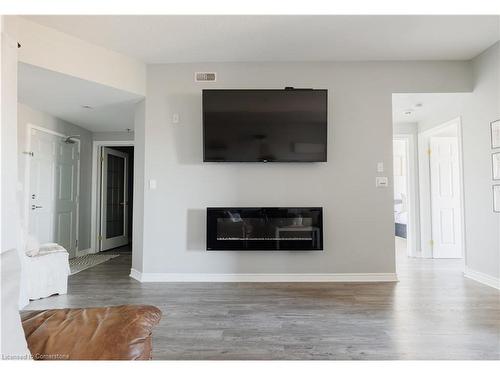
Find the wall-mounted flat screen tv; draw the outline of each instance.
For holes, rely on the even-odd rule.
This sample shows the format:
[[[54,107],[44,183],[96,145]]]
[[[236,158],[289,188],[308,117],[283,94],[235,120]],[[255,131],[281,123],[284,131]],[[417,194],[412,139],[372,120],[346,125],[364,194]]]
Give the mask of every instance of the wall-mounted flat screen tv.
[[[230,89],[209,89],[202,92],[203,108],[203,152],[205,162],[327,162],[327,89],[284,89],[280,90]]]

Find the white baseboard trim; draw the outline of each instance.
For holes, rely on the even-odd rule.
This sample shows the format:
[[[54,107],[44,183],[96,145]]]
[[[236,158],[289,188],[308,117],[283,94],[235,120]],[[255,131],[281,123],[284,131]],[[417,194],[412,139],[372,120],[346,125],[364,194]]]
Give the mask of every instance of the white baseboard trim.
[[[129,276],[134,279],[138,281],[142,282],[142,273],[132,268],[131,268]]]
[[[500,290],[500,279],[486,274],[478,271],[473,270],[467,267],[466,267],[464,271],[464,276],[468,278],[483,284],[494,288]]]
[[[261,273],[245,274],[217,274],[195,273],[142,273],[132,268],[129,276],[141,282],[393,282],[398,281],[397,277],[395,273],[342,273],[320,274],[265,274]]]

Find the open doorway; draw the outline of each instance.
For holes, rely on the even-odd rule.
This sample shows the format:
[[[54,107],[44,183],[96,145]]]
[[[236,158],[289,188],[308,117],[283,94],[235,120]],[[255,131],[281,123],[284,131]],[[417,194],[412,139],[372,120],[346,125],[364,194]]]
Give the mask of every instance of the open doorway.
[[[393,165],[394,209],[394,217],[395,233],[396,249],[402,253],[397,256],[411,256],[411,250],[408,245],[408,236],[412,234],[409,229],[408,210],[409,212],[408,201],[409,196],[408,159],[408,140],[402,137],[394,137],[393,142]]]
[[[19,153],[17,161],[22,191],[18,192],[22,198],[21,217],[23,242],[30,240],[30,246],[58,243],[68,251],[70,258],[78,258],[99,252],[96,239],[100,232],[94,228],[99,219],[95,201],[97,181],[97,156],[93,159],[94,140],[109,140],[120,139],[124,142],[107,142],[101,146],[118,147],[133,146],[133,132],[136,104],[142,97],[138,95],[28,64],[18,62],[18,124],[17,133]],[[131,227],[132,203],[131,198],[117,202],[128,205],[120,211],[115,205],[112,195],[110,211],[115,219],[109,226],[110,235],[120,233],[116,223],[121,218],[127,222],[121,235],[121,244],[130,244],[132,232]],[[127,174],[131,176],[133,157],[128,150],[113,150],[127,154]],[[124,190],[131,196],[132,190],[131,184]]]
[[[460,114],[465,110],[466,94],[393,94],[393,112],[394,130],[393,139],[394,169],[394,213],[397,259],[418,258],[439,258],[456,259],[462,262],[465,255],[462,152],[461,127]],[[463,266],[457,264],[457,269],[463,270]]]
[[[91,237],[95,240],[95,248],[97,252],[101,252],[110,250],[131,251],[132,236],[133,202],[134,149],[132,141],[94,141],[94,157],[97,167],[94,176],[93,206],[96,213],[91,216],[96,219],[92,226],[95,234]]]

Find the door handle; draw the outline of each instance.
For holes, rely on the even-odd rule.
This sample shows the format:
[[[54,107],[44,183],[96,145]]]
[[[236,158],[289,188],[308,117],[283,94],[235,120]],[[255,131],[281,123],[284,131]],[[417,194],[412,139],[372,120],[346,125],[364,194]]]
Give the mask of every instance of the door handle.
[[[31,207],[32,210],[37,210],[35,209],[44,208],[42,206],[34,205],[34,203]]]

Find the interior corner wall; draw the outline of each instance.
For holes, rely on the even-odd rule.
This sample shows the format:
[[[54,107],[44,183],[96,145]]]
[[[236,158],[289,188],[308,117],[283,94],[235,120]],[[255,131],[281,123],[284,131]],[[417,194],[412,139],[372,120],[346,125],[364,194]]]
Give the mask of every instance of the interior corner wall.
[[[463,141],[465,200],[466,244],[466,268],[495,278],[500,286],[500,213],[493,213],[493,202],[492,185],[496,182],[492,181],[491,148],[490,122],[500,119],[500,41],[473,60],[474,90],[467,112],[464,116],[463,129]]]
[[[20,153],[25,150],[28,136],[27,129],[28,124],[38,126],[66,135],[80,135],[80,170],[79,193],[79,213],[78,246],[79,250],[85,250],[90,248],[91,244],[90,240],[91,236],[91,200],[92,168],[92,133],[85,129],[78,126],[55,117],[47,113],[36,110],[22,103],[18,103],[18,127],[17,142],[19,150],[18,167],[19,175],[18,173],[19,185],[23,187],[19,200],[19,209],[21,222],[27,226],[27,218],[25,218],[25,204],[24,200],[25,194],[25,189],[29,188],[25,179],[26,160],[29,156]]]
[[[143,272],[148,273],[204,273],[217,274],[268,273],[272,274],[291,273],[395,273],[395,260],[392,188],[375,188],[376,162],[383,161],[386,167],[384,174],[392,180],[392,93],[419,92],[467,92],[472,90],[471,64],[467,62],[355,62],[351,63],[236,63],[168,64],[148,66],[146,121],[143,135],[136,129],[136,148],[144,146],[144,181],[157,180],[157,190],[149,190],[144,183],[144,214],[142,248]],[[282,88],[286,86],[322,88],[328,89],[328,163],[202,163],[201,90],[205,88]],[[205,211],[207,206],[324,206],[324,252],[206,252]],[[197,71],[213,71],[218,73],[217,83],[194,83],[193,74]],[[172,124],[173,113],[179,114],[180,123]]]
[[[457,117],[461,117],[462,135],[464,195],[465,233],[465,258],[466,272],[471,271],[475,273],[499,280],[500,276],[500,214],[493,212],[493,202],[492,185],[499,182],[492,181],[492,165],[491,154],[496,151],[491,149],[490,122],[500,118],[500,42],[497,43],[475,58],[472,62],[474,85],[473,93],[467,94],[450,94],[445,96],[453,100],[448,100],[424,120],[419,123],[419,132],[432,128]]]
[[[144,229],[144,200],[145,178],[145,117],[146,99],[135,105],[134,134],[134,188],[133,217],[132,256],[132,270],[139,272],[143,272],[143,259]]]

